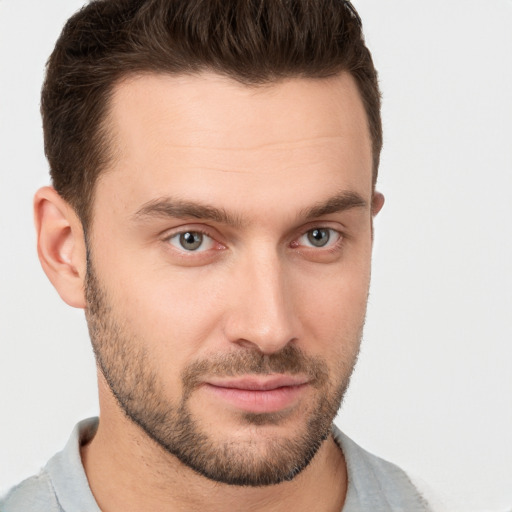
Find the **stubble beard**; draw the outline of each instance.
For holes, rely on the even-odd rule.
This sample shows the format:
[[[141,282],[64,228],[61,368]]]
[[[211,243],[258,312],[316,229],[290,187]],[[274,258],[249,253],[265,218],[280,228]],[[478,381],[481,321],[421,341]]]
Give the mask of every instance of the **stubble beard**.
[[[98,366],[120,407],[128,419],[136,424],[164,450],[198,473],[215,482],[240,486],[268,486],[291,480],[306,468],[330,433],[333,421],[340,407],[357,359],[357,351],[340,364],[336,372],[340,376],[334,385],[324,360],[306,355],[291,343],[278,353],[263,355],[259,351],[247,349],[220,355],[214,359],[200,360],[186,367],[181,375],[183,392],[179,405],[166,398],[163,386],[143,345],[122,327],[105,292],[99,283],[89,260],[86,284],[86,316],[91,339]],[[191,413],[189,399],[203,378],[210,375],[231,376],[251,374],[265,375],[272,373],[306,374],[315,389],[318,401],[307,413],[307,419],[302,429],[291,437],[265,437],[264,442],[260,439],[241,443],[235,440],[217,440]],[[279,413],[240,413],[240,422],[256,429],[286,421],[286,414]]]

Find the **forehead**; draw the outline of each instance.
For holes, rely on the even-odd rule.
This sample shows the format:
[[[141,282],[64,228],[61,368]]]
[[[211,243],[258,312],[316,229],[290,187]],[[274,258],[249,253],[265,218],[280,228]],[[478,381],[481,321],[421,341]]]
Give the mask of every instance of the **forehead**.
[[[186,75],[148,74],[127,78],[116,85],[110,112],[111,119],[117,128],[131,127],[131,121],[137,119],[144,125],[148,122],[158,122],[167,123],[166,130],[177,142],[181,140],[215,145],[219,142],[248,149],[262,144],[276,144],[287,139],[299,139],[313,136],[346,136],[349,132],[355,135],[369,138],[365,112],[354,79],[347,73],[325,79],[289,79],[269,84],[254,86],[243,85],[231,79],[210,73],[205,73],[195,76]],[[172,123],[181,123],[172,131]],[[197,140],[198,131],[203,131]]]
[[[274,199],[293,201],[298,197],[304,197],[303,208],[322,197],[313,198],[307,203],[307,195],[332,195],[333,188],[355,191],[366,198],[371,192],[371,143],[365,111],[353,77],[345,74],[326,79],[290,79],[264,86],[250,87],[221,76],[205,73],[197,76],[144,75],[125,79],[116,86],[110,107],[109,122],[115,145],[115,159],[110,171],[101,177],[98,184],[98,193],[103,186],[121,197],[123,189],[129,190],[133,207],[161,196],[188,195],[191,185],[198,200],[238,201],[238,206],[246,204],[248,199],[270,202]]]

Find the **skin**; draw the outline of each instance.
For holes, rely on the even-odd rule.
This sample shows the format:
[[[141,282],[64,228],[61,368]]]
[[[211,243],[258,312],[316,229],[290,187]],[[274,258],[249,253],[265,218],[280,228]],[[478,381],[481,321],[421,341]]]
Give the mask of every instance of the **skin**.
[[[373,191],[371,145],[365,112],[354,81],[347,73],[327,79],[292,79],[254,89],[219,76],[207,73],[196,76],[143,75],[117,84],[108,121],[115,139],[115,159],[97,183],[88,240],[93,271],[122,335],[136,354],[145,353],[144,365],[157,380],[160,399],[178,405],[184,394],[182,372],[195,363],[254,353],[272,357],[291,346],[324,365],[329,379],[323,388],[308,382],[279,406],[261,422],[249,422],[239,400],[231,401],[211,387],[216,377],[210,372],[188,398],[187,409],[216,447],[235,439],[238,452],[265,459],[272,443],[302,435],[308,417],[324,395],[346,386],[358,353],[369,288],[373,217],[383,205],[383,196]],[[265,487],[243,487],[214,482],[184,465],[127,418],[99,369],[100,426],[92,442],[82,448],[82,458],[93,494],[104,512],[146,510],[309,510],[340,511],[346,494],[346,469],[342,454],[331,437],[322,443],[311,463],[293,480]],[[86,249],[82,227],[71,207],[47,186],[36,194],[35,209],[39,257],[49,278],[67,304],[86,309]],[[180,244],[180,232],[204,232],[204,244],[198,251],[186,251]],[[329,230],[330,240],[324,247],[315,247],[307,235],[320,228]],[[206,205],[225,214],[212,217],[196,205]],[[106,347],[109,335],[97,339],[97,348]]]

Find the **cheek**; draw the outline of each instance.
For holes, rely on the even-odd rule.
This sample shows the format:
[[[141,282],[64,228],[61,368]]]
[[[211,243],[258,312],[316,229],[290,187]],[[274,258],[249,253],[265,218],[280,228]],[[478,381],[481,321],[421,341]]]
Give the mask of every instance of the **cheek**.
[[[135,264],[133,258],[124,265],[120,261],[115,270],[115,280],[111,280],[117,315],[124,319],[125,328],[131,332],[136,342],[147,346],[149,351],[154,357],[155,363],[168,371],[169,367],[181,368],[196,357],[207,338],[211,336],[219,317],[221,300],[218,286],[212,273],[174,270],[160,266],[139,266],[136,272],[131,271]]]
[[[320,275],[310,275],[308,279],[303,282],[304,286],[302,293],[298,295],[303,325],[307,341],[310,335],[317,347],[321,347],[323,357],[343,354],[349,358],[357,353],[362,329],[365,317],[370,277],[370,270],[369,259],[363,257],[351,264],[345,263],[335,266]]]

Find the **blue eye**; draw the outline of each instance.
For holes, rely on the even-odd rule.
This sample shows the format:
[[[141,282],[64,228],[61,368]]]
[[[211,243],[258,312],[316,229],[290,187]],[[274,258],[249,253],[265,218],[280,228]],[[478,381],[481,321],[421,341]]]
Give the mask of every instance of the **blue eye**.
[[[203,233],[196,231],[185,231],[174,235],[168,239],[169,243],[180,250],[190,252],[201,252],[209,249],[213,247],[214,242],[211,237]]]
[[[308,231],[300,237],[299,241],[301,245],[318,248],[324,248],[332,245],[339,241],[341,234],[337,231],[333,229],[327,228],[315,228]]]

